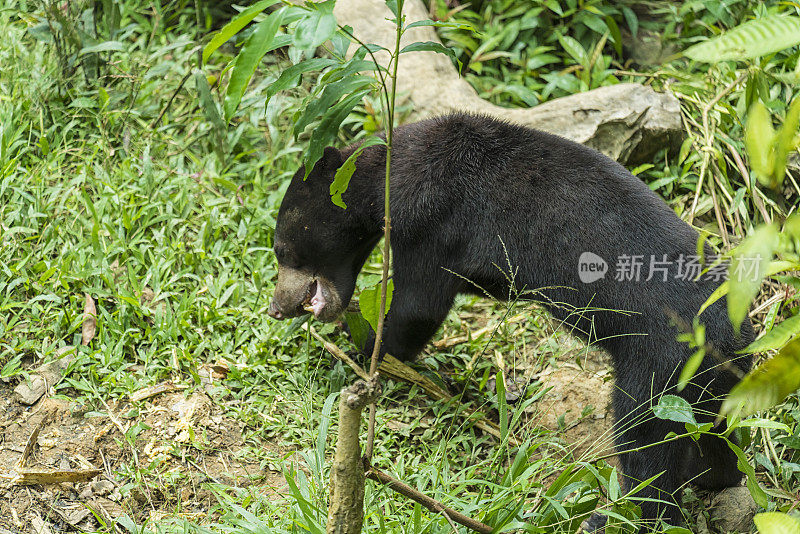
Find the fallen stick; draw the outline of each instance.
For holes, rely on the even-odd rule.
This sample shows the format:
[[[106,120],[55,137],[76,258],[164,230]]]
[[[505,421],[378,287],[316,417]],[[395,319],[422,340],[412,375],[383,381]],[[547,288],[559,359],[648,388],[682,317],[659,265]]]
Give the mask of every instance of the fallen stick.
[[[161,383],[138,390],[130,395],[129,398],[131,402],[140,402],[158,395],[188,388],[188,385],[176,384],[170,381],[166,381]]]
[[[101,473],[101,469],[61,469],[57,470],[28,468],[16,469],[16,471],[10,479],[11,484],[22,485],[51,484],[55,484],[67,482],[87,482]]]
[[[426,393],[435,399],[448,401],[454,399],[452,395],[418,372],[394,357],[387,354],[377,370],[383,376],[415,384],[422,388]],[[313,337],[322,343],[324,348],[336,357],[348,364],[360,378],[367,380],[368,376],[364,370],[356,363],[340,348],[320,335],[314,328],[306,323],[301,327],[308,330]],[[502,436],[498,424],[481,417],[474,421],[474,425],[481,430],[488,433],[502,441]],[[471,419],[476,415],[476,411],[459,411],[458,415],[466,419]],[[509,445],[519,446],[521,442],[511,435],[507,437]]]
[[[409,498],[420,504],[432,512],[443,514],[446,518],[482,534],[491,534],[494,530],[487,525],[482,523],[443,505],[434,499],[425,495],[399,480],[392,477],[386,473],[371,466],[366,473],[366,478],[376,481],[385,485],[396,492]]]
[[[433,345],[438,349],[449,348],[468,341],[476,339],[494,330],[498,325],[488,325],[486,326],[464,335],[461,335],[450,338],[441,339],[433,342]]]

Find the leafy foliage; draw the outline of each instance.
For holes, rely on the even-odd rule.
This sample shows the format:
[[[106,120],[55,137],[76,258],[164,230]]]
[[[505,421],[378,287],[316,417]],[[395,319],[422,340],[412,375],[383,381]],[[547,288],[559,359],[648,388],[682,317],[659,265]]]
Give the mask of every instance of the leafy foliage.
[[[607,2],[592,0],[586,2],[558,1],[526,3],[509,0],[491,0],[471,4],[451,11],[441,8],[436,11],[443,20],[461,23],[456,26],[442,29],[441,34],[445,42],[457,55],[459,69],[476,88],[481,96],[501,105],[531,106],[547,99],[618,82],[611,68],[612,55],[605,53],[606,44],[618,58],[622,51],[622,39],[618,23],[626,20],[636,27],[638,19],[629,6],[619,7]],[[558,52],[562,47],[569,53],[566,57]],[[444,2],[434,2],[440,7]]]
[[[773,15],[744,23],[721,35],[690,47],[683,52],[689,58],[710,63],[729,60],[746,60],[768,55],[796,45],[800,43],[800,17]]]
[[[800,141],[797,137],[800,124],[800,98],[796,98],[792,105],[788,109],[784,123],[777,133],[773,130],[769,114],[765,106],[760,102],[754,103],[748,115],[745,143],[753,169],[758,179],[766,186],[775,189],[783,183],[786,173],[787,156],[800,145]]]
[[[737,416],[745,416],[774,407],[800,388],[800,337],[784,345],[777,355],[763,363],[755,370],[746,376],[730,393],[724,402],[721,410],[723,414],[733,414]]]
[[[761,281],[769,268],[775,248],[779,242],[778,229],[772,225],[767,225],[759,228],[740,245],[732,255],[729,271],[729,280],[730,288],[727,300],[729,316],[737,332],[742,322],[747,314],[750,304],[760,289]]]
[[[375,332],[378,328],[378,321],[381,314],[385,315],[390,307],[392,298],[394,285],[392,280],[390,280],[387,287],[386,300],[386,306],[384,310],[381,310],[381,302],[380,285],[370,288],[366,288],[361,291],[359,302],[363,317],[367,320]]]
[[[758,513],[754,519],[756,526],[761,534],[800,534],[800,520],[785,514],[774,512]]]
[[[349,29],[337,27],[333,11],[334,0],[324,2],[310,3],[303,7],[286,6],[272,12],[259,22],[246,39],[242,48],[231,63],[231,73],[224,97],[224,114],[227,121],[231,120],[257,67],[267,53],[290,44],[296,47],[298,62],[285,68],[277,79],[267,87],[267,99],[282,91],[296,87],[304,74],[314,71],[322,71],[319,82],[294,117],[294,134],[297,138],[310,126],[314,124],[304,158],[306,178],[322,155],[324,148],[333,144],[338,137],[341,124],[351,112],[372,90],[376,79],[359,73],[380,68],[375,63],[364,59],[369,49],[361,46],[349,60],[345,56],[350,40]],[[220,45],[240,32],[273,2],[260,2],[246,10],[216,33],[204,51],[203,56],[206,60]],[[328,40],[335,40],[334,58],[311,58],[315,48]],[[286,24],[294,27],[290,35],[281,33],[280,28]]]
[[[377,137],[371,137],[367,139],[353,152],[336,172],[330,187],[330,193],[332,202],[345,210],[347,206],[342,199],[342,195],[347,189],[351,178],[356,169],[355,164],[356,160],[364,150],[370,146],[379,145],[385,145],[385,141],[381,138]]]

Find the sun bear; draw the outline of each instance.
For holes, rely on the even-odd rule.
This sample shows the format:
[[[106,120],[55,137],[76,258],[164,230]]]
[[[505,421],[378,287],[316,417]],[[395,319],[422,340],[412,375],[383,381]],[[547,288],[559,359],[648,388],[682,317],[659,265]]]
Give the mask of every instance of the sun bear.
[[[704,270],[698,251],[698,233],[685,223],[657,195],[622,166],[595,150],[550,134],[477,115],[453,114],[398,127],[394,133],[390,188],[394,293],[385,327],[382,351],[406,361],[418,354],[442,324],[458,293],[488,294],[499,300],[518,297],[536,300],[577,333],[611,353],[616,383],[613,401],[617,450],[625,451],[661,441],[668,432],[684,433],[683,425],[654,418],[652,407],[662,393],[678,394],[691,402],[702,421],[712,421],[723,397],[752,362],[735,352],[753,340],[752,325],[746,319],[737,335],[728,318],[724,298],[705,310],[700,317],[715,357],[707,355],[690,384],[680,392],[675,388],[681,369],[694,350],[675,338],[691,324],[702,304],[722,281],[721,269]],[[274,241],[279,276],[268,314],[279,319],[311,312],[322,321],[334,321],[349,304],[359,271],[382,235],[386,147],[370,146],[360,156],[344,199],[346,210],[331,203],[329,189],[336,171],[356,146],[341,150],[328,148],[305,181],[303,168],[294,175],[279,209]],[[624,488],[661,474],[640,496],[652,499],[640,502],[643,519],[652,521],[659,517],[677,525],[682,517],[673,495],[687,479],[704,488],[717,489],[737,484],[742,479],[733,454],[721,440],[703,437],[698,443],[684,439],[620,455]],[[590,522],[593,529],[602,528],[603,516],[595,515]]]

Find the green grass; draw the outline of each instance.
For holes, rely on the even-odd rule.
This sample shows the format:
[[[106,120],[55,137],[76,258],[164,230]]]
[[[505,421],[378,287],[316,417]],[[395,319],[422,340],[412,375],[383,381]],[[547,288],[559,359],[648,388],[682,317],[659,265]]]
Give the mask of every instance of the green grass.
[[[98,39],[121,42],[121,50],[79,56],[85,24],[75,4],[54,34],[42,9],[24,2],[7,2],[0,11],[0,24],[6,34],[0,49],[0,376],[14,384],[65,346],[78,346],[77,357],[63,380],[55,385],[56,395],[74,402],[76,412],[104,422],[118,416],[131,423],[125,435],[114,434],[124,452],[113,473],[123,499],[140,494],[152,496],[142,505],[124,508],[132,519],[119,522],[130,532],[149,531],[312,532],[325,522],[328,459],[336,428],[331,396],[354,379],[353,372],[332,360],[300,327],[305,319],[277,323],[265,315],[276,273],[271,247],[277,207],[306,140],[291,138],[291,116],[308,93],[308,86],[272,99],[264,112],[264,88],[286,57],[272,53],[252,82],[231,125],[222,132],[208,120],[195,88],[196,45],[208,28],[196,25],[194,6],[178,2],[150,8],[130,1],[119,3],[120,21],[100,20]],[[491,357],[498,350],[507,363],[538,369],[569,358],[581,362],[583,351],[567,345],[541,312],[463,298],[445,325],[448,334],[482,325],[484,316],[501,324],[491,342],[477,340],[423,356],[420,367],[435,380],[448,380],[466,392],[463,402],[497,420],[504,417],[526,446],[518,450],[485,435],[455,415],[464,405],[432,401],[418,387],[387,381],[379,407],[376,464],[459,511],[496,522],[522,504],[520,516],[534,525],[563,520],[607,488],[611,467],[576,464],[561,436],[536,426],[538,414],[529,402],[545,393],[547,383],[533,383],[522,406],[506,407],[486,386],[497,369]],[[130,394],[169,379],[187,387],[183,394],[206,391],[224,417],[243,425],[245,446],[234,452],[266,467],[285,471],[290,485],[279,497],[256,483],[248,488],[205,483],[215,498],[206,518],[181,516],[190,509],[174,496],[191,483],[186,471],[144,461],[142,437],[149,431],[139,414],[148,404],[127,402]],[[569,86],[546,86],[557,68],[540,65],[541,76],[514,89],[517,60],[490,60],[467,78],[479,85],[502,79],[509,92],[486,88],[499,103],[520,104],[503,96],[514,93],[539,100],[610,82],[612,49],[601,48],[604,65],[584,80],[578,72]],[[370,532],[453,532],[445,519],[368,483],[366,525]],[[786,504],[797,481],[797,435],[777,442],[764,430],[750,450],[778,505]],[[662,155],[643,174],[676,208],[686,203],[693,188],[692,165]],[[687,112],[696,120],[698,107],[721,82],[696,75],[680,80]],[[372,105],[359,108],[348,123],[341,141],[350,141],[381,122]],[[166,459],[191,458],[214,446],[199,431],[188,443],[172,443]],[[84,299],[88,293],[97,303],[97,333],[87,346],[80,346]],[[575,26],[548,19],[588,49],[599,41],[591,22]],[[212,389],[202,385],[201,367],[222,361],[229,371]],[[584,481],[553,490],[551,484],[564,468],[579,465]],[[217,97],[224,63],[236,50],[229,48],[205,72]],[[797,429],[798,409],[794,400],[772,415]],[[347,338],[336,327],[315,325],[323,335],[347,348]],[[576,64],[550,40],[544,43],[560,65]],[[374,282],[381,258],[374,256],[367,267],[362,284]],[[483,11],[487,26],[499,21],[491,11]],[[167,515],[160,522],[149,519],[152,511]],[[501,321],[523,312],[526,321]],[[115,527],[101,524],[96,531],[111,532]],[[719,135],[740,135],[735,127]]]

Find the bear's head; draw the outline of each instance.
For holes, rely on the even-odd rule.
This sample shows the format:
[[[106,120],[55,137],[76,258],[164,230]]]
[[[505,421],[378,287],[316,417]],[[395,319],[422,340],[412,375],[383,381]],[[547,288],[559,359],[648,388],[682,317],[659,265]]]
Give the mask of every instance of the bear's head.
[[[381,236],[380,221],[376,224],[368,214],[364,191],[353,191],[358,181],[354,177],[346,194],[347,210],[337,206],[331,201],[330,187],[337,169],[342,165],[343,157],[340,151],[334,148],[326,148],[323,155],[306,179],[303,166],[294,175],[280,206],[275,230],[274,249],[278,264],[278,278],[268,313],[272,318],[283,319],[298,316],[308,312],[324,322],[334,321],[346,308],[352,296],[359,271]]]

